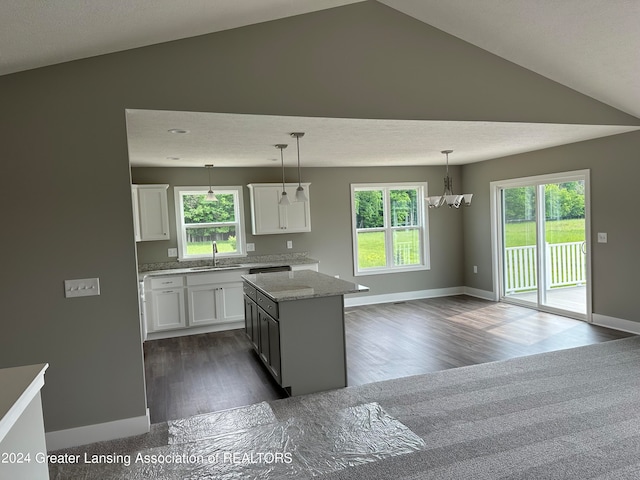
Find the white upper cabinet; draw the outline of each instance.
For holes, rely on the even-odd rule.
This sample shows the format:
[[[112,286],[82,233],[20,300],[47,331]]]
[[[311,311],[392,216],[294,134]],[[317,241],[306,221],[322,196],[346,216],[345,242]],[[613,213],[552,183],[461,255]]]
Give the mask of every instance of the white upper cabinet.
[[[170,240],[167,197],[167,192],[169,185],[132,185],[132,196],[134,203],[133,211],[135,216],[134,221],[136,241]]]
[[[298,183],[285,184],[285,190],[291,203],[287,206],[281,206],[279,202],[282,191],[282,184],[249,184],[252,220],[252,235],[271,234],[281,234],[311,231],[310,214],[310,201],[298,202],[294,199]],[[310,183],[303,183],[306,195],[310,200],[309,187]]]

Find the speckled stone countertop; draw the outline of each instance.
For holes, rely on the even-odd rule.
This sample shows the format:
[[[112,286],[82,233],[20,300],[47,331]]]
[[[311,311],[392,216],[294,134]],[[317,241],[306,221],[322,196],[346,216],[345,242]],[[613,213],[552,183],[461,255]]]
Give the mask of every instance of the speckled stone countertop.
[[[368,287],[309,270],[301,270],[299,271],[266,273],[246,275],[241,276],[244,280],[264,293],[273,300],[278,302],[348,294],[365,292],[370,291]]]
[[[210,269],[205,268],[211,265],[212,260],[201,260],[185,262],[171,262],[138,265],[139,278],[141,280],[149,276],[180,275],[201,272],[209,272],[235,270],[240,270],[253,268],[279,266],[290,266],[310,264],[319,264],[318,260],[311,258],[305,253],[294,253],[292,254],[283,254],[250,256],[238,258],[223,257],[218,260],[218,268],[211,267]]]

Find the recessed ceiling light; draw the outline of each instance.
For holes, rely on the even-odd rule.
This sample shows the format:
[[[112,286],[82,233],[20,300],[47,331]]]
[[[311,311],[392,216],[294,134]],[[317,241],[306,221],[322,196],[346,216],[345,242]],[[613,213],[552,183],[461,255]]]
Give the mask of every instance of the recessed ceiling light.
[[[173,129],[169,129],[168,132],[174,134],[184,134],[189,133],[189,131],[184,129],[181,129],[175,128]]]

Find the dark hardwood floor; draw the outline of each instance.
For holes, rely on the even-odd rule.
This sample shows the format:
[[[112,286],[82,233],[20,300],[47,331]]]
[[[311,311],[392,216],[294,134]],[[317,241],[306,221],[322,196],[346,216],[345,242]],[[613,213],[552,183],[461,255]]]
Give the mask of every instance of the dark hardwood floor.
[[[626,333],[595,326],[579,321],[507,304],[490,302],[467,296],[456,296],[389,304],[346,308],[346,325],[348,380],[350,386],[435,371],[596,343],[631,336]],[[242,329],[223,332],[149,341],[144,344],[148,405],[153,423],[286,397],[285,392],[275,383],[254,352]]]

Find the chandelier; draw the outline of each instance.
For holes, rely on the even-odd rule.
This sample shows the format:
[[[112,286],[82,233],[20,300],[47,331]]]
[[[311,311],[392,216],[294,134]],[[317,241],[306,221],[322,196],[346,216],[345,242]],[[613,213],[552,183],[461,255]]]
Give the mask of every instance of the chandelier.
[[[429,208],[437,208],[446,204],[450,207],[459,208],[461,205],[470,206],[473,194],[463,194],[457,195],[453,193],[452,180],[449,174],[449,162],[448,155],[454,151],[452,150],[443,150],[441,153],[446,155],[446,175],[444,179],[444,193],[440,196],[431,196],[426,198],[427,203]]]

